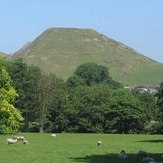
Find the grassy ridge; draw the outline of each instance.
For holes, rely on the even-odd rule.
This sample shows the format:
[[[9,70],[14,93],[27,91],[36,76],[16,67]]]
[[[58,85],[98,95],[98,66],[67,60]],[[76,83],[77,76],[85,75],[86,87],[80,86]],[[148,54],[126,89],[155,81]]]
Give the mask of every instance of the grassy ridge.
[[[0,56],[4,57],[8,57],[6,56],[8,55],[2,52],[0,52]]]
[[[55,73],[59,77],[66,79],[72,74],[79,65],[88,62],[94,62],[108,67],[112,77],[116,80],[125,84],[159,84],[163,79],[163,74],[162,76],[163,68],[163,64],[159,63],[144,56],[132,49],[95,31],[91,29],[62,28],[52,28],[47,30],[32,42],[16,53],[8,58],[10,60],[15,59],[21,57],[29,64],[33,64],[40,67],[45,73]]]
[[[117,158],[118,153],[123,149],[129,154],[129,158],[123,162],[128,163],[139,163],[140,161],[135,154],[139,150],[145,150],[150,153],[150,156],[154,158],[158,161],[161,161],[161,157],[163,146],[163,139],[161,135],[121,135],[99,134],[57,134],[56,139],[51,138],[49,134],[31,134],[27,133],[22,135],[29,139],[30,145],[23,145],[20,141],[16,144],[8,146],[5,142],[7,137],[12,137],[10,136],[0,136],[0,143],[1,163],[23,163],[68,163],[76,162],[99,163],[107,163],[105,162],[114,163],[122,163],[122,161]],[[97,147],[95,143],[99,140],[102,140],[103,144],[101,147]]]

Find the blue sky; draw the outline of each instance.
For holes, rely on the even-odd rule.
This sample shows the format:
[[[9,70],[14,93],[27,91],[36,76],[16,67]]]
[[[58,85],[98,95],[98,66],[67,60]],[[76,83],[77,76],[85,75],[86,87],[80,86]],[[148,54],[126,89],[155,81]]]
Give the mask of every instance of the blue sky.
[[[91,28],[96,30],[115,40],[123,43],[133,48],[143,54],[153,59],[163,63],[163,0],[1,0],[0,3],[0,50],[2,52],[10,53],[14,52],[20,48],[26,43],[33,40],[45,30],[51,27],[66,27],[87,28]]]

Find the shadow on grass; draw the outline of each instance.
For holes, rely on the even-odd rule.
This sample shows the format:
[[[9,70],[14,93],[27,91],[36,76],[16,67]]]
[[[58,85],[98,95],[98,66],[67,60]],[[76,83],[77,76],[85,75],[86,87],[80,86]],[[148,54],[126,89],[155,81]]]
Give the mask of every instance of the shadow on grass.
[[[139,142],[152,143],[163,143],[163,140],[145,140],[141,141],[137,141]]]
[[[74,162],[78,162],[91,163],[143,163],[138,157],[136,154],[128,154],[128,158],[124,160],[118,158],[118,154],[105,153],[107,154],[103,155],[92,155],[81,157],[68,158],[70,159]],[[150,154],[150,157],[154,158],[155,160],[160,162],[161,160],[162,162],[163,163],[163,159],[161,158],[161,154]]]

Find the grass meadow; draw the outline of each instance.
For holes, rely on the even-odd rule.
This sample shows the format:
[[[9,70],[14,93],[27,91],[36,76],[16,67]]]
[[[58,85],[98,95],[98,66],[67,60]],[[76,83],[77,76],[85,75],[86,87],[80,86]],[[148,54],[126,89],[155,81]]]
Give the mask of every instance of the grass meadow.
[[[6,138],[13,138],[15,135],[0,135],[0,163],[71,163],[75,162],[80,163],[78,162],[93,163],[142,163],[139,159],[135,154],[139,150],[144,150],[148,152],[150,156],[154,158],[158,161],[163,163],[163,158],[161,158],[161,154],[163,154],[163,135],[123,135],[101,134],[67,134],[69,133],[57,134],[57,138],[51,138],[50,134],[30,133],[17,134],[22,135],[26,137],[29,141],[29,145],[24,145],[21,141],[11,145],[7,145]],[[128,159],[124,160],[120,160],[117,156],[121,150],[125,150],[128,155]],[[101,147],[97,147],[96,143],[100,139],[103,143]]]

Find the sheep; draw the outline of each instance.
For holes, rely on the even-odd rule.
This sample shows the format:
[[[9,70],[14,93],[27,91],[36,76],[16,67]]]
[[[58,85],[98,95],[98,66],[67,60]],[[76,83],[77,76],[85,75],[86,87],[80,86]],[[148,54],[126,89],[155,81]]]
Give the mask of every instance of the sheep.
[[[147,162],[150,163],[160,163],[158,162],[157,162],[154,160]]]
[[[98,142],[97,140],[97,145],[98,147],[102,145],[102,141],[100,139]]]
[[[140,150],[139,150],[137,154],[140,158],[141,160],[147,157],[148,157],[148,155],[146,151]]]
[[[57,135],[53,133],[52,135],[51,133],[51,138],[55,138],[56,136]]]
[[[155,160],[153,158],[149,157],[145,157],[141,160],[144,162],[155,162]]]
[[[23,139],[23,144],[29,144],[29,141],[25,139],[24,141]]]
[[[123,150],[118,154],[118,158],[123,159],[129,158],[128,157],[125,151]]]
[[[23,136],[15,136],[14,138],[18,140],[25,140],[25,137]]]
[[[8,146],[10,144],[15,144],[17,141],[17,139],[15,139],[7,138],[7,142]]]
[[[25,140],[25,137],[23,136],[19,136],[19,140]]]

